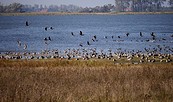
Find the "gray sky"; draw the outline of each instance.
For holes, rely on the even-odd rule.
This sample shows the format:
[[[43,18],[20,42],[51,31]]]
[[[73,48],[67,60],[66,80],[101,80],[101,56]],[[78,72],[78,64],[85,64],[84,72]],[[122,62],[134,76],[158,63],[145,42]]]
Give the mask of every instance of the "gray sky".
[[[84,7],[92,7],[99,6],[107,4],[113,4],[114,6],[114,1],[116,0],[0,0],[1,3],[5,5],[6,5],[16,2],[23,4],[28,4],[32,5],[37,4],[47,5],[48,6],[52,4],[55,5],[59,5],[64,4],[66,5],[71,4]]]

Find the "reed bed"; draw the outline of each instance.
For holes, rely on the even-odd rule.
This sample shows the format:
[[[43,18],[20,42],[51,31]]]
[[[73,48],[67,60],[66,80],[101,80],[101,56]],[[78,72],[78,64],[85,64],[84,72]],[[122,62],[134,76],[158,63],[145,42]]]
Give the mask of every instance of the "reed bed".
[[[136,65],[128,64],[122,64],[116,65],[110,61],[100,60],[79,61],[71,60],[9,60],[0,60],[0,101],[3,102],[94,102],[156,102],[173,102],[173,63],[168,63],[140,64]]]

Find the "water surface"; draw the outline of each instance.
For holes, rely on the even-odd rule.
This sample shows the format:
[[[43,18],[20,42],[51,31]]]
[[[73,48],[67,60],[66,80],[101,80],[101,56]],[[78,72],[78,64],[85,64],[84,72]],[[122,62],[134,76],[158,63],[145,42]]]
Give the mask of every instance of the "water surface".
[[[46,49],[49,50],[57,49],[62,50],[69,49],[86,49],[95,48],[98,50],[106,50],[106,51],[110,49],[114,51],[122,50],[123,51],[145,51],[145,48],[152,50],[157,49],[158,52],[165,53],[172,53],[173,47],[173,37],[171,37],[173,34],[173,15],[169,14],[163,14],[159,15],[78,15],[44,16],[0,16],[0,52],[5,52],[9,51],[20,52],[26,51],[31,52],[35,52],[33,51],[39,52]],[[46,41],[46,45],[44,39],[45,38],[51,36],[51,41]],[[153,31],[156,37],[154,41],[151,35]],[[25,26],[25,21],[29,21],[29,26]],[[84,36],[79,36],[79,31],[83,32]],[[21,41],[21,46],[18,46],[17,41]],[[94,35],[97,37],[95,41],[92,40]],[[24,49],[24,44],[27,44],[27,49]],[[142,38],[139,33],[139,32],[142,32]],[[49,27],[46,32],[45,27]],[[129,33],[128,38],[125,34]],[[89,41],[90,45],[87,44],[87,41]],[[53,26],[53,30],[49,29]],[[163,48],[163,49],[159,51],[159,48]],[[74,36],[70,34],[73,32]],[[80,44],[84,47],[79,46]]]

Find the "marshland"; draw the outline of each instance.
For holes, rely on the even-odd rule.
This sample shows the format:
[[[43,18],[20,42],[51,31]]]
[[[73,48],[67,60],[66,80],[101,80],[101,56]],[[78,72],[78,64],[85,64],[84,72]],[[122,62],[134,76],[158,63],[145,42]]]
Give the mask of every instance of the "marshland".
[[[173,15],[169,14],[158,14],[152,15],[148,14],[144,15],[108,15],[110,14],[89,15],[91,14],[83,15],[74,14],[66,15],[53,14],[49,15],[32,15],[28,16],[24,15],[12,16],[6,15],[0,16],[0,84],[0,101],[3,102],[36,102],[45,102],[49,101],[62,102],[91,102],[95,101],[104,102],[151,102],[173,102],[173,45],[172,47],[173,40],[172,19]]]
[[[23,102],[32,101],[30,102],[38,101],[43,102],[52,101],[64,101],[69,102],[73,101],[78,102],[84,101],[85,102],[90,102],[95,101],[106,102],[110,101],[115,102],[137,102],[142,101],[147,102],[151,101],[158,102],[162,102],[164,101],[169,102],[173,102],[173,63],[156,63],[140,64],[136,65],[128,63],[126,64],[115,64],[111,61],[107,60],[78,60],[56,59],[49,59],[47,60],[0,60],[0,88],[1,92],[0,97],[1,102],[13,101],[16,102]]]

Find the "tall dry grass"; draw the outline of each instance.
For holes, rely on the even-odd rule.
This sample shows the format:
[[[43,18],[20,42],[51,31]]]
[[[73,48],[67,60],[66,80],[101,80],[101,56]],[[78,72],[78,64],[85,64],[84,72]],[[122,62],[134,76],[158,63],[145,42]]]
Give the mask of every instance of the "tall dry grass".
[[[165,64],[147,64],[133,65],[129,64],[119,65],[115,65],[110,62],[100,61],[78,61],[56,60],[45,60],[37,61],[39,60],[31,61],[19,61],[13,61],[15,60],[6,61],[0,60],[0,101],[3,102],[94,102],[132,102],[173,102],[173,63]]]

